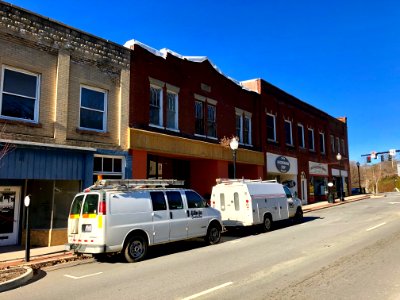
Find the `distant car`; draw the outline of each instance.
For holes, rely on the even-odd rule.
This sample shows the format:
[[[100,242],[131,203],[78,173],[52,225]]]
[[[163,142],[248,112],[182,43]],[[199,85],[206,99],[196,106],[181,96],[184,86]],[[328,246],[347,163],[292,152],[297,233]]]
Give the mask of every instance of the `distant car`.
[[[351,193],[352,191],[352,195],[357,195],[362,193],[360,189],[361,188],[352,188]]]

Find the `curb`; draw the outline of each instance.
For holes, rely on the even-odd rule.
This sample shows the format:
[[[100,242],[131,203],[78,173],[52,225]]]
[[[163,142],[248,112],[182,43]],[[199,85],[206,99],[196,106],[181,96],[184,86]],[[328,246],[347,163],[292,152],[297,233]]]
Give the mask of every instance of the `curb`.
[[[25,273],[16,278],[10,280],[3,283],[0,283],[0,292],[1,292],[19,287],[23,285],[33,277],[33,269],[29,267],[25,266],[21,267],[23,268],[27,271]]]
[[[313,208],[305,209],[304,208],[303,213],[308,213],[314,211],[328,208],[336,206],[343,205],[349,203],[358,201],[372,198],[371,195],[366,195],[354,199],[344,200],[346,201],[341,201],[333,203],[329,203]]]

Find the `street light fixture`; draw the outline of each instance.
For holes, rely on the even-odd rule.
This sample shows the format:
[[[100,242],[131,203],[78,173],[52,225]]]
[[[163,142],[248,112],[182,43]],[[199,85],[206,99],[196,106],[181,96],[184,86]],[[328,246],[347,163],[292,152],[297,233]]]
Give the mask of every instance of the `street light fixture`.
[[[357,162],[356,164],[358,169],[358,173],[359,187],[359,193],[362,194],[361,184],[360,173],[360,162]]]
[[[235,138],[237,137],[233,137],[230,142],[230,147],[233,153],[233,169],[234,171],[233,178],[236,179],[236,154],[239,144],[237,139]]]
[[[339,169],[340,185],[339,183],[340,187],[340,201],[344,201],[343,192],[343,179],[341,173],[341,165],[342,157],[340,153],[339,152],[336,156],[337,161],[338,159],[339,165]]]

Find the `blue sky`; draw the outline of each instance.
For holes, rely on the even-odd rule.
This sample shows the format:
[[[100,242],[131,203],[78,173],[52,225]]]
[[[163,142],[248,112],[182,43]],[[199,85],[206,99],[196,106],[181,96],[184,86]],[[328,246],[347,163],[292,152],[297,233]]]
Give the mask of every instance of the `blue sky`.
[[[230,0],[208,0],[195,2],[190,0],[150,1],[122,0],[118,1],[90,0],[81,1],[75,0],[10,0],[9,2],[100,37],[122,44],[131,39],[135,39],[157,49],[168,48],[183,55],[206,56],[227,75],[239,81],[256,78],[262,78],[287,92],[335,117],[346,116],[348,120],[350,159],[364,163],[365,159],[360,155],[374,151],[386,151],[390,149],[400,149],[400,123],[398,119],[400,99],[400,1],[372,0],[357,1],[349,0],[322,1],[318,0],[287,0],[283,1],[263,0],[244,1]]]

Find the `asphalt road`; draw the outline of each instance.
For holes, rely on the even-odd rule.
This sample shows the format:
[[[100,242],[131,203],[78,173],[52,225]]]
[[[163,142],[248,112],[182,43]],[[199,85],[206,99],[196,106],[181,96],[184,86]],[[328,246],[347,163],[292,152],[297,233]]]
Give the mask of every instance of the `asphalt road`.
[[[292,226],[283,223],[274,231],[264,234],[258,234],[253,230],[229,232],[224,238],[224,242],[218,245],[204,247],[202,241],[192,241],[154,248],[147,260],[134,264],[127,264],[115,259],[104,263],[91,263],[43,272],[37,280],[23,287],[0,294],[0,299],[201,299],[400,299],[400,197],[397,193],[384,198],[365,200],[305,214],[305,223]]]

